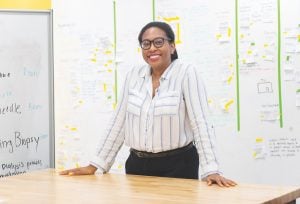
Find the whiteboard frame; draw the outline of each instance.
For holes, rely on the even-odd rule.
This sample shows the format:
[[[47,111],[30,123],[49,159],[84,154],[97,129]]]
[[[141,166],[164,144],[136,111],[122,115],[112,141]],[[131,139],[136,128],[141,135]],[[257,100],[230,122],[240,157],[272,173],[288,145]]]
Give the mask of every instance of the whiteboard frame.
[[[49,50],[48,63],[48,76],[49,88],[48,92],[49,100],[49,167],[54,169],[55,165],[55,142],[54,111],[54,64],[53,43],[53,10],[27,10],[5,9],[0,9],[0,13],[6,13],[11,14],[15,13],[17,14],[36,15],[40,14],[41,15],[47,15],[48,17],[48,46]]]

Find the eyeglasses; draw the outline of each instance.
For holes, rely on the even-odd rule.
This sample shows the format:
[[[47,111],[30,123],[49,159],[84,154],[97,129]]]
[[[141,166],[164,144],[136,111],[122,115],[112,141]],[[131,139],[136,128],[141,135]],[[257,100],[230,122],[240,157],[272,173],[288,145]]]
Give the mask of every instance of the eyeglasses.
[[[158,37],[152,40],[143,40],[140,44],[140,45],[143,50],[147,50],[150,49],[151,45],[152,42],[154,46],[154,47],[159,48],[161,48],[164,44],[165,40],[170,41],[170,39],[168,38]]]

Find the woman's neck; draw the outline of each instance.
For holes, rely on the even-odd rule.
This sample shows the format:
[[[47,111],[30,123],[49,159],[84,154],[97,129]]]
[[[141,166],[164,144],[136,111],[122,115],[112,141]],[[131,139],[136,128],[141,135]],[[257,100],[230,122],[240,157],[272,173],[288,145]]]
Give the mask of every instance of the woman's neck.
[[[167,68],[163,69],[156,70],[152,68],[152,77],[155,78],[160,78],[163,73],[166,69]]]
[[[163,68],[153,68],[152,66],[151,71],[151,73],[152,77],[156,78],[160,78],[164,72],[170,65],[171,63],[169,65]]]

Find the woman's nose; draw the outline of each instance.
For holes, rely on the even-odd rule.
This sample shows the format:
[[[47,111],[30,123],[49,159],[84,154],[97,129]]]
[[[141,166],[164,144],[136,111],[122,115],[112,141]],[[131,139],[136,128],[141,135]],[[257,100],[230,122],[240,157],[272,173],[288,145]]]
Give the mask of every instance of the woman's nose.
[[[153,42],[151,42],[149,50],[151,51],[152,50],[156,50],[158,48],[155,47]]]

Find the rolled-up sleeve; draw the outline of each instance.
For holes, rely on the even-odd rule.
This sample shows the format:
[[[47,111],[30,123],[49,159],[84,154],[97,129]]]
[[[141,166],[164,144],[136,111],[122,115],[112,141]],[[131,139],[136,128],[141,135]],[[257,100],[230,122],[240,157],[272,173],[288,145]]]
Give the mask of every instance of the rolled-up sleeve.
[[[128,96],[128,89],[131,72],[129,72],[126,77],[125,80],[122,91],[120,93],[120,98],[116,110],[113,114],[110,120],[106,129],[104,137],[101,138],[96,150],[96,152],[93,158],[89,163],[97,167],[100,172],[104,173],[108,171],[111,167],[113,163],[118,152],[122,146],[124,142],[124,126],[125,122]]]
[[[190,122],[194,137],[194,141],[199,155],[199,161],[202,174],[201,175],[201,179],[211,174],[216,173],[222,174],[219,169],[219,165],[216,154],[215,147],[215,141],[214,128],[212,123],[209,117],[209,109],[207,101],[206,90],[203,82],[199,74],[193,66],[190,66],[187,71],[184,78],[183,85],[183,93]]]

